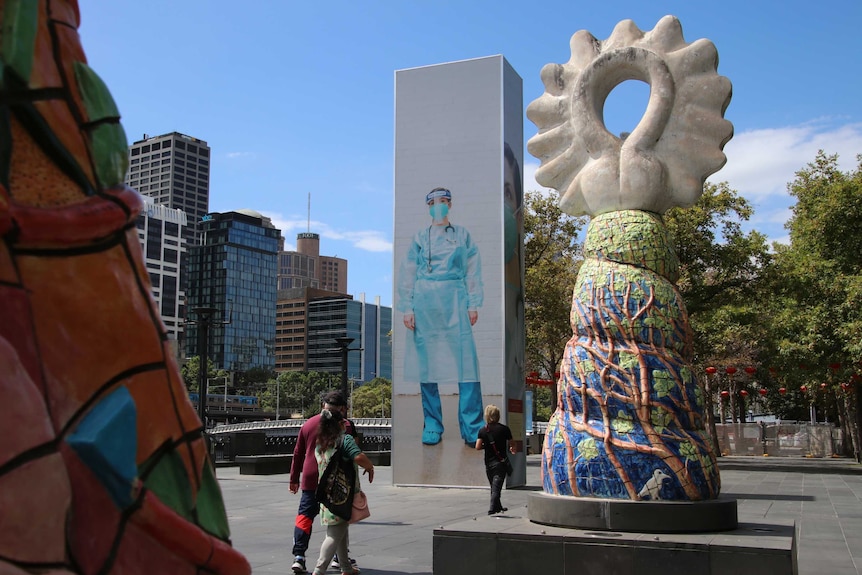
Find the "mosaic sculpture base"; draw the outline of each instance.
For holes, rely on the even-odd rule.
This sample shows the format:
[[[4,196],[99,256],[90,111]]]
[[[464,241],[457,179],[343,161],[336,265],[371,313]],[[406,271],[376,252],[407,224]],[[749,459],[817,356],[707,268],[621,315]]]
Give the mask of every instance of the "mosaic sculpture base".
[[[535,523],[560,527],[643,533],[692,533],[729,531],[737,528],[737,500],[729,498],[719,498],[711,500],[693,502],[681,501],[663,501],[659,502],[561,496],[535,492],[528,498],[528,518]]]
[[[433,574],[438,575],[522,575],[526,573],[596,575],[764,575],[796,575],[798,571],[795,526],[792,520],[767,525],[741,523],[735,530],[715,533],[664,534],[582,530],[540,525],[525,518],[508,515],[477,518],[443,526],[433,531]]]

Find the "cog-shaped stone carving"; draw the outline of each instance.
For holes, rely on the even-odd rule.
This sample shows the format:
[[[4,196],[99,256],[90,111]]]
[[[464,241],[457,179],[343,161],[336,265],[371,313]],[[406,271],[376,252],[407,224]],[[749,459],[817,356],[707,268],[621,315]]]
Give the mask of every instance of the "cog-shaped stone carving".
[[[528,141],[528,151],[542,161],[535,178],[542,185],[560,191],[560,207],[569,214],[593,216],[612,211],[631,209],[662,213],[674,206],[688,207],[700,197],[705,179],[723,166],[727,159],[721,150],[733,135],[733,126],[722,117],[731,97],[731,81],[717,74],[718,54],[712,42],[702,39],[686,44],[678,18],[665,15],[651,32],[642,32],[630,19],[619,23],[606,41],[600,41],[584,29],[571,37],[571,58],[567,64],[547,64],[540,73],[547,92],[528,106],[526,116],[538,126],[540,132]],[[650,85],[650,94],[644,115],[635,129],[624,139],[607,131],[603,118],[604,101],[613,89],[625,80],[640,80]]]

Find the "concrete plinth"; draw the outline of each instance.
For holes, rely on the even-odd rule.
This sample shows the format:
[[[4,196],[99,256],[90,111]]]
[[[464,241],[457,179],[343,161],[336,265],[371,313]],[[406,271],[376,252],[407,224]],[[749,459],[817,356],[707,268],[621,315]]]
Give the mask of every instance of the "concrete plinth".
[[[649,533],[683,533],[716,532],[731,530],[737,528],[737,500],[725,497],[712,500],[692,502],[684,501],[639,501],[561,496],[535,492],[528,498],[528,519],[539,524],[571,528]]]
[[[739,524],[736,529],[722,533],[674,534],[637,533],[572,529],[540,525],[521,517],[498,515],[482,517],[439,527],[433,533],[433,572],[437,575],[522,575],[526,573],[596,575],[764,575],[796,575],[797,569],[795,524],[791,521],[762,524]]]

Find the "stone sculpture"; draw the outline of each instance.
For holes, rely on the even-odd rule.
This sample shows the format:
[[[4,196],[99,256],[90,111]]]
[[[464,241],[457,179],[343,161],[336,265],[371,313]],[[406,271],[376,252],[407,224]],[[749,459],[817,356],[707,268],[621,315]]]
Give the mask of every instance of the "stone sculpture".
[[[231,547],[225,510],[202,435],[202,425],[190,403],[151,294],[134,223],[143,206],[138,193],[122,185],[127,165],[127,144],[116,107],[105,85],[87,65],[78,35],[79,13],[75,0],[0,0],[0,238],[0,389],[4,397],[0,427],[0,566],[2,574],[248,574],[251,570],[245,558]]]
[[[722,117],[731,97],[731,82],[717,74],[718,55],[712,42],[704,39],[686,44],[678,19],[666,15],[650,32],[641,32],[632,21],[621,21],[607,40],[601,41],[582,30],[571,38],[571,59],[565,65],[549,64],[540,72],[547,92],[528,106],[527,114],[540,130],[528,143],[528,150],[541,161],[535,180],[559,191],[561,209],[572,215],[592,215],[584,247],[585,259],[574,289],[571,318],[574,335],[566,347],[559,383],[558,407],[550,421],[542,455],[543,486],[546,493],[630,500],[701,500],[718,498],[721,478],[704,428],[703,393],[691,368],[692,335],[685,307],[676,286],[679,265],[660,214],[674,206],[688,207],[699,199],[705,179],[724,165],[723,147],[732,136],[732,125]],[[631,134],[618,137],[608,132],[603,121],[603,105],[611,90],[627,79],[649,83],[650,93],[644,116]]]

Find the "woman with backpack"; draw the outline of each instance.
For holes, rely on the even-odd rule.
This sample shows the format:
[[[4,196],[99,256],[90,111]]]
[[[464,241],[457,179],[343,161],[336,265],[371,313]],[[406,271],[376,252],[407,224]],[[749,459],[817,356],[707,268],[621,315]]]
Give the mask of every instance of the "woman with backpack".
[[[336,451],[340,450],[340,456],[352,461],[355,478],[355,492],[359,493],[360,489],[358,466],[363,468],[363,474],[367,473],[369,483],[373,482],[374,467],[370,460],[361,450],[351,436],[345,433],[346,420],[340,411],[324,409],[321,413],[315,456],[318,464],[318,475],[323,481],[325,471]],[[323,575],[336,553],[343,575],[358,575],[360,570],[352,566],[348,557],[348,521],[338,516],[321,504],[320,513],[322,525],[326,526],[326,536],[322,545],[319,557],[313,572],[314,575]]]

